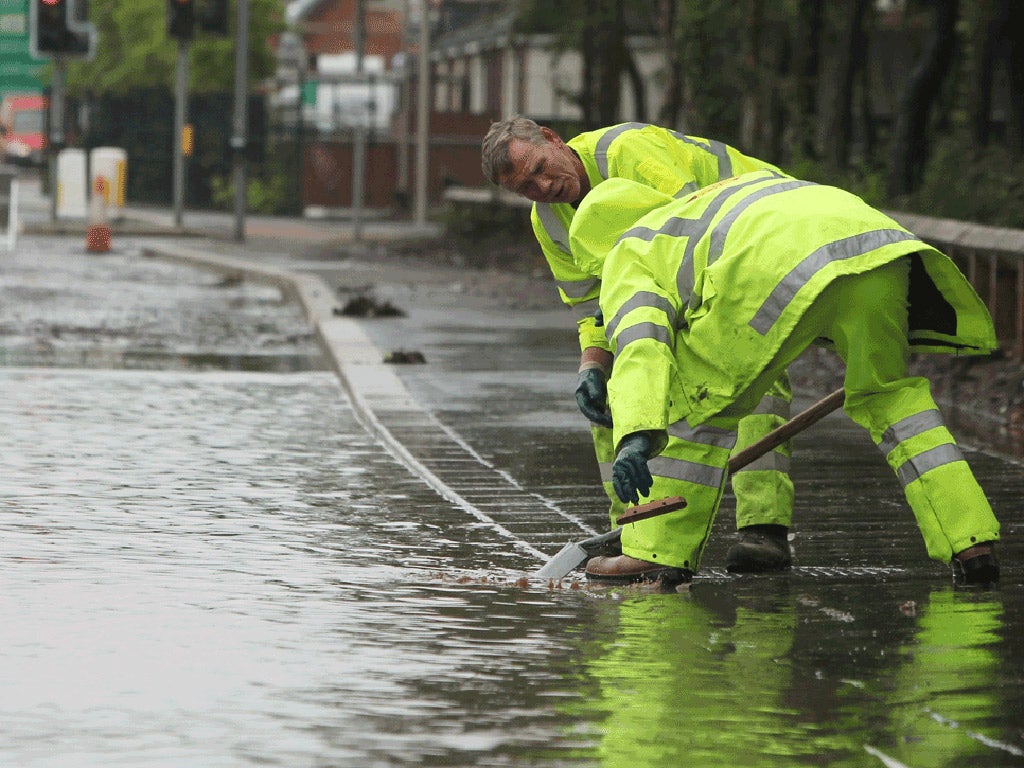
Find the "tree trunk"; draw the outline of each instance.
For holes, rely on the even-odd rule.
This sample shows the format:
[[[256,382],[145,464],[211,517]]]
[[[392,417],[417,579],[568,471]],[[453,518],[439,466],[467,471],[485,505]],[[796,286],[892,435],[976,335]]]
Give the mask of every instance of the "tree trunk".
[[[1007,134],[1007,146],[1015,155],[1024,155],[1024,8],[1019,0],[1005,0],[1007,12],[1007,23],[1005,27],[1008,38],[1008,69],[1009,91]]]
[[[864,31],[864,19],[870,4],[870,0],[849,0],[847,8],[846,45],[840,53],[840,65],[838,75],[834,111],[829,132],[829,146],[828,157],[833,167],[841,169],[847,166],[849,159],[852,134],[853,96],[857,70],[861,66],[866,42]]]
[[[683,84],[681,74],[682,69],[680,51],[682,40],[676,35],[677,19],[680,15],[677,0],[659,0],[659,27],[661,35],[666,73],[665,97],[657,116],[659,124],[682,131],[686,130],[681,118],[683,102]]]
[[[625,68],[625,24],[623,0],[598,0],[593,3],[595,10],[593,26],[596,58],[592,65],[596,74],[595,83],[596,115],[600,125],[611,125],[621,120],[621,99],[622,77]]]
[[[594,113],[595,97],[596,63],[598,52],[596,37],[596,12],[599,4],[598,0],[585,0],[585,18],[581,30],[580,52],[581,56],[581,90],[576,100],[581,110],[581,118],[584,131],[593,130],[601,126]]]
[[[760,92],[762,87],[761,68],[761,34],[764,18],[762,0],[749,0],[745,31],[744,71],[743,106],[740,130],[741,142],[744,149],[755,154],[759,153],[758,140],[758,130],[762,118]]]
[[[958,0],[933,0],[934,13],[932,30],[921,57],[911,74],[900,100],[893,137],[891,170],[888,187],[890,196],[898,196],[913,191],[920,182],[928,154],[928,119],[952,63],[955,46],[955,28],[958,12]]]
[[[647,110],[646,85],[632,52],[627,45],[624,49],[625,66],[633,94],[634,108],[633,121],[647,123]]]
[[[1002,32],[1001,26],[997,20],[998,13],[993,4],[993,0],[977,0],[975,11],[977,22],[973,27],[972,43],[974,63],[968,97],[968,110],[972,137],[976,146],[985,147],[989,145],[991,137],[991,121],[992,97],[996,52]],[[999,5],[1005,6],[1008,0],[994,0]]]
[[[793,144],[798,158],[816,159],[817,155],[816,127],[817,109],[817,89],[820,67],[820,43],[823,26],[823,4],[818,0],[801,0],[798,6],[793,48],[795,83],[794,113],[789,122],[794,136]]]

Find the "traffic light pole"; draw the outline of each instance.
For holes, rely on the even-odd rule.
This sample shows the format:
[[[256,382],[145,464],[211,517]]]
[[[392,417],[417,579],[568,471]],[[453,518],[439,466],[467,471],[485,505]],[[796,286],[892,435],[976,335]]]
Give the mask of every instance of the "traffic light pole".
[[[53,59],[53,73],[50,100],[50,130],[48,152],[48,166],[50,201],[50,221],[55,223],[57,219],[58,197],[58,152],[63,148],[66,138],[64,132],[66,61],[63,57],[58,56]]]
[[[245,242],[245,217],[247,197],[246,153],[247,141],[247,97],[248,61],[249,0],[237,0],[236,48],[233,129],[231,144],[233,152],[233,181],[235,189],[235,216],[234,239],[239,242]]]
[[[185,193],[185,160],[183,148],[184,127],[187,121],[187,95],[189,71],[189,40],[178,40],[178,47],[176,71],[175,106],[173,153],[173,212],[174,222],[177,227],[182,227]]]

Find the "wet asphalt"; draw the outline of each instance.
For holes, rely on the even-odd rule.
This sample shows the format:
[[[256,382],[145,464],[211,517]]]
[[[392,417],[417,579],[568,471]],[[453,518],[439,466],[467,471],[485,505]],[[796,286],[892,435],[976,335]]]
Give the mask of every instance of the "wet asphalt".
[[[837,413],[796,439],[795,569],[785,576],[733,577],[720,568],[733,526],[727,494],[699,580],[683,595],[589,588],[578,576],[555,586],[529,577],[565,541],[605,530],[607,517],[587,432],[572,399],[576,342],[564,309],[508,287],[483,289],[473,272],[375,258],[394,231],[365,244],[346,242],[346,229],[257,221],[245,246],[205,235],[115,236],[112,254],[86,254],[80,234],[25,234],[0,271],[0,398],[6,446],[0,464],[0,588],[5,616],[1,736],[9,764],[22,766],[447,765],[1024,765],[1024,661],[1018,640],[1024,628],[1020,537],[1024,470],[1019,460],[979,447],[967,455],[1004,524],[1004,583],[994,592],[953,591],[946,566],[929,561],[897,485],[865,435]],[[355,295],[402,309],[398,317],[346,317],[336,313]],[[165,226],[164,213],[145,212],[150,226]],[[227,229],[224,218],[195,216],[209,225]],[[321,257],[309,240],[332,245]]]

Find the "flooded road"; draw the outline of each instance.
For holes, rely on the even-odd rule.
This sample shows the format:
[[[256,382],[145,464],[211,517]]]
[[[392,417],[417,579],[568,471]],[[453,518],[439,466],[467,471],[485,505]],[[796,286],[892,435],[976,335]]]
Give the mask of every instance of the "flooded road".
[[[589,439],[564,395],[566,337],[525,319],[495,336],[483,334],[477,318],[412,314],[419,333],[388,320],[371,333],[425,350],[430,365],[402,368],[401,377],[470,453],[429,465],[441,480],[478,472],[460,490],[483,518],[443,498],[368,432],[349,396],[319,356],[298,310],[267,289],[123,253],[84,263],[98,278],[89,280],[57,247],[38,242],[30,260],[9,262],[1,278],[0,457],[0,765],[23,766],[796,766],[1024,766],[1024,609],[1021,533],[1022,466],[973,451],[969,457],[1004,522],[1004,584],[994,591],[954,591],[945,566],[927,560],[914,522],[877,453],[843,416],[832,416],[798,439],[793,471],[797,489],[794,572],[778,577],[729,577],[720,568],[733,524],[727,497],[699,578],[684,594],[586,588],[569,580],[556,588],[524,578],[566,539],[603,526],[604,506],[588,456]],[[492,475],[525,491],[487,499]],[[80,332],[51,334],[53,316]],[[530,497],[538,508],[509,516]],[[108,296],[102,286],[130,275]]]

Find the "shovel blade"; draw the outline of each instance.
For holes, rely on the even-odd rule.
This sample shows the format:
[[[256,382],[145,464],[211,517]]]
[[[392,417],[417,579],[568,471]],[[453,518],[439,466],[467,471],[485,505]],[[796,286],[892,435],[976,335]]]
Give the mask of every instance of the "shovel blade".
[[[585,562],[591,556],[578,542],[569,542],[541,568],[535,574],[535,578],[560,580],[573,570]]]
[[[619,543],[621,529],[615,529],[578,542],[570,542],[554,556],[534,575],[538,578],[560,580],[591,557],[601,554],[609,555],[614,554],[621,554]]]

